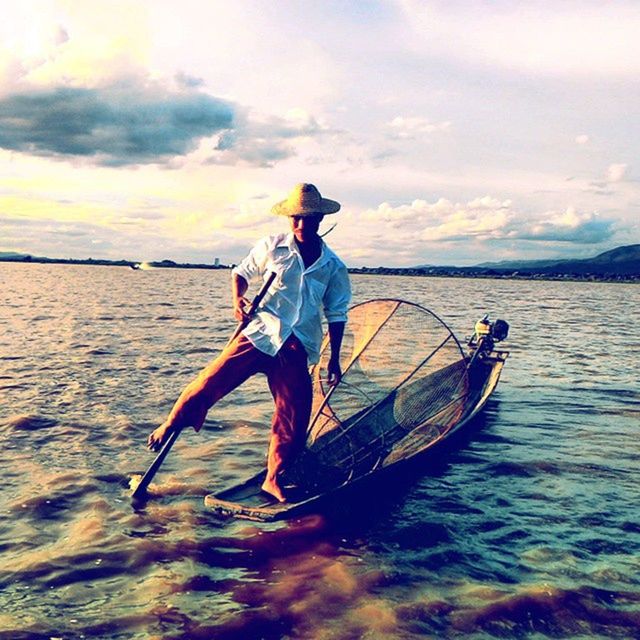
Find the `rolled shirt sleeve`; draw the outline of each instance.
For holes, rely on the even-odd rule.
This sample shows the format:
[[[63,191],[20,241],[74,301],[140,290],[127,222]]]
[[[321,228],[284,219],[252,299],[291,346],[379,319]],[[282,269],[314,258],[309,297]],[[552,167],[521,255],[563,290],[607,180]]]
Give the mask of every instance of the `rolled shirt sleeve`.
[[[257,275],[263,275],[266,269],[266,264],[268,259],[270,248],[269,244],[270,238],[267,237],[262,239],[253,247],[249,253],[237,266],[233,268],[232,272],[242,277],[249,283]]]
[[[332,275],[323,300],[324,314],[328,323],[339,322],[346,322],[348,309],[351,298],[351,291],[350,282],[346,266],[340,263]]]

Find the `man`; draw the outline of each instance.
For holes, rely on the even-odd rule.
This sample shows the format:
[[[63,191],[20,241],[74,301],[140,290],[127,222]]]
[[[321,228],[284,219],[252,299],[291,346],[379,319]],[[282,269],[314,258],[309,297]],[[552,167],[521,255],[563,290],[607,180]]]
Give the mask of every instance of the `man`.
[[[304,445],[311,410],[312,392],[308,366],[318,362],[322,337],[321,310],[327,318],[331,349],[328,371],[328,383],[335,386],[341,379],[340,352],[351,292],[346,267],[324,242],[317,231],[324,215],[336,213],[340,208],[340,203],[322,197],[314,184],[298,184],[288,198],[272,207],[272,213],[289,217],[291,233],[274,235],[261,239],[231,275],[234,315],[238,321],[249,321],[240,335],[185,388],[164,423],[150,434],[147,445],[154,450],[159,449],[174,429],[192,426],[199,431],[211,406],[251,376],[260,372],[265,373],[275,403],[267,465],[267,473],[262,489],[284,503],[286,498],[282,483],[282,472]],[[266,281],[272,272],[275,277],[254,318],[247,317],[249,301],[245,297],[250,281],[258,277]]]

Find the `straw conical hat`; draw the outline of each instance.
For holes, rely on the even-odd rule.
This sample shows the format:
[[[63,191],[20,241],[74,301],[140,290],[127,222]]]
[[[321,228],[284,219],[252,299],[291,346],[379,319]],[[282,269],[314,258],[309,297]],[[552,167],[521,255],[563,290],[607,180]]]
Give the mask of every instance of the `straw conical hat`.
[[[329,214],[336,213],[341,208],[338,202],[322,197],[319,191],[313,184],[302,183],[295,186],[287,198],[273,206],[271,210],[275,215],[294,216],[305,216],[321,214]]]

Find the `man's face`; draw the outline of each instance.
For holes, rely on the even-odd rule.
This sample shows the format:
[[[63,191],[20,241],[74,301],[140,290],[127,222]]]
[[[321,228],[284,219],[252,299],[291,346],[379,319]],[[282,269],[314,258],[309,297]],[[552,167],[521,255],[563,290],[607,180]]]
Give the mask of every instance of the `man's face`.
[[[297,241],[302,243],[316,238],[318,234],[318,230],[324,214],[313,214],[315,215],[297,216],[290,216],[290,222],[292,231]]]

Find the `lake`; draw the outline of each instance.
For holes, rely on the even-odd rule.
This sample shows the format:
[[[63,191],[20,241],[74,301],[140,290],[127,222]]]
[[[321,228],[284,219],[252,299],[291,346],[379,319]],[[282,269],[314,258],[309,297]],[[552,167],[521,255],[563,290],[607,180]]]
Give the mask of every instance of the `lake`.
[[[288,522],[261,524],[222,519],[205,511],[202,496],[251,476],[264,463],[272,403],[263,378],[255,378],[214,408],[199,435],[188,429],[176,444],[156,478],[155,498],[134,510],[129,497],[129,478],[147,468],[154,456],[145,448],[147,433],[163,420],[182,387],[222,348],[233,329],[228,271],[164,269],[141,271],[112,267],[0,263],[0,639],[298,639],[313,640],[372,638],[640,638],[640,386],[638,380],[640,289],[634,284],[405,277],[354,275],[354,303],[377,297],[399,297],[432,309],[463,341],[484,312],[508,321],[512,330],[503,347],[510,351],[497,391],[465,435],[389,486],[373,487],[349,502]]]

